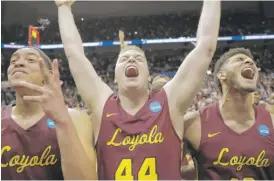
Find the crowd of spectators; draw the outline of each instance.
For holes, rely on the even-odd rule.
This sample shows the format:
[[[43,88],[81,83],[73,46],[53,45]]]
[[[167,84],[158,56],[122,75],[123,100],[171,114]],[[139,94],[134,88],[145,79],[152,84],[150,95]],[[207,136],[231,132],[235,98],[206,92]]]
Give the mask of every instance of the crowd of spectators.
[[[84,42],[93,41],[118,40],[118,30],[121,29],[125,31],[127,39],[158,38],[183,37],[195,37],[198,20],[198,14],[188,14],[178,13],[176,14],[168,14],[155,16],[139,17],[126,17],[103,19],[94,19],[81,21],[77,21],[79,30]],[[247,13],[241,13],[225,14],[222,18],[220,32],[220,36],[242,35],[263,34],[274,34],[274,20],[265,18],[257,14]],[[263,101],[267,100],[268,96],[274,89],[274,60],[273,53],[274,47],[273,46],[254,46],[252,52],[258,65],[262,68],[260,82],[258,86]],[[147,57],[152,78],[155,74],[175,72],[190,50],[183,50],[171,52],[165,55],[162,51],[160,56],[157,51],[152,50]],[[51,58],[58,58],[60,67],[61,77],[63,81],[63,89],[66,103],[71,107],[78,107],[83,108],[85,105],[80,96],[76,88],[68,67],[67,61],[63,52],[50,50]],[[108,85],[115,90],[117,90],[114,80],[114,70],[117,54],[105,56],[92,53],[87,56],[95,68],[97,72]],[[213,62],[206,78],[203,87],[196,97],[193,103],[189,108],[189,112],[195,110],[219,99],[219,95],[214,85],[212,72],[215,60]],[[8,43],[13,42],[19,44],[26,44],[27,40],[27,29],[20,25],[13,25],[9,27],[2,27],[2,43]],[[41,34],[42,43],[61,43],[57,22],[52,21],[49,27],[44,30]],[[2,49],[1,64],[2,73],[1,80],[7,81],[6,72],[9,62],[9,58],[14,50]],[[1,97],[2,106],[15,103],[15,99],[14,90],[2,86]],[[214,59],[217,59],[223,51],[219,51]]]

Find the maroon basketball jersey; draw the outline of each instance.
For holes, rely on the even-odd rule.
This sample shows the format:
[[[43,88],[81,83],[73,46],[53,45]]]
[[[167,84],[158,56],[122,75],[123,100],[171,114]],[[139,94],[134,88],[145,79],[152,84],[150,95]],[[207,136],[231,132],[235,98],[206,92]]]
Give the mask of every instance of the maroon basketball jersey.
[[[174,131],[169,112],[167,97],[165,92],[163,89],[158,92],[151,94],[148,100],[142,108],[133,116],[129,115],[121,106],[119,102],[119,98],[115,95],[110,96],[105,105],[104,109],[100,131],[96,146],[98,162],[98,175],[99,179],[108,180],[155,180],[159,179],[164,180],[173,179],[180,180],[180,159],[181,154],[180,146],[181,142],[175,131]]]
[[[218,104],[213,104],[206,107],[200,111],[201,127],[201,140],[197,158],[199,169],[199,179],[236,180],[270,180],[274,179],[274,135],[273,126],[270,114],[269,114],[263,106],[254,106],[255,114],[255,123],[251,128],[241,133],[237,133],[224,124],[219,108]]]
[[[1,165],[1,170],[2,180],[62,180],[63,178],[61,167],[59,147],[57,141],[54,122],[45,116],[37,123],[31,127],[25,130],[18,125],[11,117],[11,107],[9,108],[3,108],[2,111],[1,134],[1,142],[2,140],[1,149],[2,154]]]

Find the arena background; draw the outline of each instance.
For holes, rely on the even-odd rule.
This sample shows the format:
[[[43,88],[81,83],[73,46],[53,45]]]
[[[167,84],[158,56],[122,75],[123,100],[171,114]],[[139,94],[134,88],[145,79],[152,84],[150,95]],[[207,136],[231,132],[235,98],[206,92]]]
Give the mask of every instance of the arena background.
[[[181,2],[177,1],[173,2],[112,2],[76,2],[73,6],[73,11],[78,28],[84,42],[99,42],[98,46],[85,47],[85,51],[86,55],[102,78],[106,82],[114,89],[117,89],[114,80],[114,68],[119,50],[119,45],[113,45],[113,41],[118,41],[118,29],[125,30],[126,40],[135,40],[158,39],[157,44],[144,44],[140,45],[145,51],[148,59],[151,76],[159,74],[164,74],[172,77],[179,66],[186,56],[194,46],[191,42],[181,42],[175,41],[168,43],[181,37],[195,37],[202,4],[201,2]],[[195,110],[219,99],[219,96],[213,82],[212,70],[215,60],[223,53],[232,47],[241,47],[250,48],[254,56],[257,63],[261,68],[261,76],[258,86],[261,96],[261,102],[271,102],[270,98],[274,88],[274,11],[273,13],[274,2],[236,2],[222,2],[222,15],[219,37],[229,37],[218,42],[218,47],[213,62],[210,67],[203,87],[196,97],[189,111]],[[49,45],[45,52],[52,58],[58,58],[60,64],[61,78],[64,82],[63,86],[66,102],[70,107],[75,107],[84,108],[85,105],[77,91],[68,67],[68,63],[64,54],[64,50],[55,44],[61,44],[61,40],[57,22],[57,9],[54,3],[49,1],[41,2],[28,1],[20,2],[14,2],[2,1],[1,42],[1,79],[2,83],[1,90],[1,106],[14,104],[15,100],[14,91],[8,87],[6,72],[9,65],[9,58],[19,45],[28,45],[28,38],[29,24],[40,28],[41,44],[48,44]],[[252,35],[259,35],[251,37],[256,40],[244,40]],[[144,43],[147,41],[132,41],[131,43]]]

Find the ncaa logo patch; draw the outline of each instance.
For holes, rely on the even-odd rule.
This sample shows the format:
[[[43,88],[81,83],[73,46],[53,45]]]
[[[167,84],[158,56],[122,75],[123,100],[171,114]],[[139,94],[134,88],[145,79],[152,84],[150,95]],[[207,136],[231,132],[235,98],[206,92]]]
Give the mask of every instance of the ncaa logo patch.
[[[53,121],[50,119],[47,120],[47,125],[48,127],[54,129],[52,128],[56,128],[56,126],[54,122],[55,121]]]
[[[270,132],[268,127],[265,125],[260,125],[258,128],[258,130],[261,136],[268,136]]]
[[[151,103],[150,103],[149,107],[151,111],[151,112],[155,113],[159,113],[160,112],[162,108],[160,103],[158,102],[153,102]]]

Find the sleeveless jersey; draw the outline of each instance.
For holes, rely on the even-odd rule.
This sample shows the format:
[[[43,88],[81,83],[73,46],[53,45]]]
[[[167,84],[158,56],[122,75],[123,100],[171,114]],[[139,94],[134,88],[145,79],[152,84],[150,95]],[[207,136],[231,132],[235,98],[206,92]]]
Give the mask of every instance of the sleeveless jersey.
[[[120,105],[118,96],[114,95],[110,96],[105,105],[98,139],[96,144],[98,164],[98,175],[99,179],[108,180],[167,180],[169,179],[180,180],[180,170],[181,152],[180,147],[181,141],[173,128],[169,112],[167,97],[165,91],[162,89],[155,93],[151,94],[148,100],[142,108],[133,116],[128,114]]]
[[[1,179],[4,180],[63,180],[60,158],[60,154],[55,131],[55,125],[53,121],[44,116],[41,120],[31,127],[25,130],[18,125],[11,117],[11,112],[12,108],[10,107],[8,108],[3,108],[2,111],[1,134],[1,142],[2,140],[1,149],[2,156],[1,163]]]
[[[242,133],[237,133],[225,125],[220,112],[218,102],[217,104],[213,104],[206,107],[200,111],[201,129],[201,140],[199,149],[196,156],[198,163],[199,179],[204,179],[208,180],[212,179],[225,180],[274,180],[274,134],[271,116],[263,106],[254,106],[255,114],[255,122],[253,126]]]

